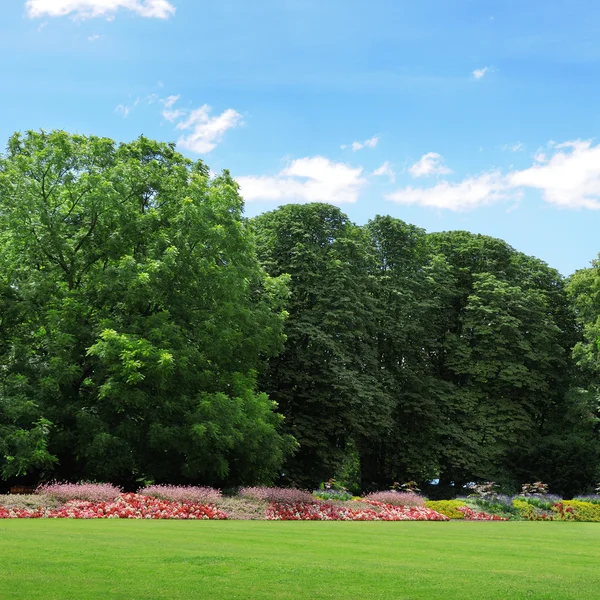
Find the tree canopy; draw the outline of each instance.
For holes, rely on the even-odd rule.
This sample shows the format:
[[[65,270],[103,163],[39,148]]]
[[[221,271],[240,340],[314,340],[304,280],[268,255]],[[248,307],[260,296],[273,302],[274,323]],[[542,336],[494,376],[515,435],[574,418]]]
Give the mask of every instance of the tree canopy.
[[[242,204],[236,184],[227,172],[211,180],[202,162],[191,163],[170,146],[143,138],[120,146],[108,139],[55,132],[14,135],[0,163],[1,298],[0,345],[0,467],[5,478],[33,472],[59,478],[92,478],[122,482],[139,480],[198,481],[235,484],[270,480],[277,474],[285,454],[293,448],[293,441],[279,432],[282,418],[266,395],[256,390],[256,377],[265,360],[283,348],[285,279],[268,277],[257,261],[253,239],[242,216]]]
[[[354,490],[383,489],[396,482],[440,480],[439,491],[448,495],[466,483],[494,479],[510,490],[527,480],[543,480],[563,496],[590,490],[600,477],[599,395],[600,387],[600,261],[566,279],[540,260],[522,254],[501,240],[462,231],[430,233],[395,218],[380,215],[359,227],[338,208],[327,204],[286,205],[251,219],[245,218],[238,186],[227,171],[213,178],[204,164],[184,158],[173,146],[141,137],[130,144],[56,131],[14,134],[0,160],[0,479],[33,483],[49,479],[112,481],[131,488],[140,482],[209,484],[229,487],[270,482],[311,488],[332,477],[340,478]]]

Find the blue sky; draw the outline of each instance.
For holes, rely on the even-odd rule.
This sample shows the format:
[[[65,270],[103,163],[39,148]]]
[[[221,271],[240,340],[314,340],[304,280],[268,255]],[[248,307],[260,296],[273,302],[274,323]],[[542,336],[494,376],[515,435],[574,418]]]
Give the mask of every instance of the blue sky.
[[[249,216],[288,202],[327,201],[338,204],[355,222],[363,223],[376,214],[390,214],[431,231],[462,229],[503,238],[519,250],[540,257],[566,275],[589,264],[600,249],[600,4],[591,1],[383,0],[219,0],[0,0],[0,111],[0,138],[5,141],[14,130],[63,129],[128,141],[142,134],[165,141],[177,141],[185,155],[204,160],[215,172],[227,167],[241,184]]]

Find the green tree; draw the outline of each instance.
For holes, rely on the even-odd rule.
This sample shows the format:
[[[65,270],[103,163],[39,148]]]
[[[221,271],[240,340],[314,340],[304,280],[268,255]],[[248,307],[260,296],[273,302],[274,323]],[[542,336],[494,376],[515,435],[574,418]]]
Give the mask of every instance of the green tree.
[[[522,255],[500,240],[461,231],[429,235],[432,254],[444,256],[454,282],[449,286],[438,336],[436,376],[450,386],[440,409],[448,424],[445,433],[441,432],[440,447],[443,451],[442,480],[459,482],[489,478],[516,484],[520,470],[515,466],[527,452],[533,439],[540,440],[545,436],[552,420],[565,411],[566,396],[569,386],[569,350],[574,338],[574,327],[562,279],[558,273],[540,261]]]
[[[282,418],[266,395],[257,391],[256,378],[266,359],[282,350],[285,288],[285,279],[268,277],[256,260],[253,236],[244,220],[237,185],[226,172],[212,181],[204,164],[187,160],[170,146],[143,138],[121,146],[108,139],[54,132],[14,134],[0,163],[0,365],[0,464],[5,478],[31,472],[62,478],[97,478],[130,484],[139,479],[234,484],[269,481],[277,474],[294,441],[279,432]]]
[[[391,407],[381,385],[376,337],[376,316],[372,277],[369,273],[373,261],[367,236],[337,208],[324,204],[288,205],[252,219],[257,233],[259,256],[270,276],[289,275],[290,297],[287,306],[289,316],[285,328],[287,339],[284,351],[277,357],[271,359],[261,383],[285,416],[287,430],[300,442],[300,451],[287,462],[285,471],[293,483],[312,487],[336,474],[355,445],[385,435],[391,426]]]

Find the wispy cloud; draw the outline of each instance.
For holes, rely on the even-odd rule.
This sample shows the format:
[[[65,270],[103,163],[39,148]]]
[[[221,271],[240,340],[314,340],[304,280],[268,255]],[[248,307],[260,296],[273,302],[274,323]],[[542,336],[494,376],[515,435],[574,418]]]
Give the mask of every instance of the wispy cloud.
[[[361,167],[354,168],[347,164],[333,161],[321,156],[314,156],[294,160],[276,176],[245,176],[236,178],[240,185],[242,195],[246,201],[264,200],[268,201],[309,202],[354,203],[357,199],[360,191],[367,182],[362,175],[363,171]]]
[[[120,114],[123,118],[127,118],[130,113],[140,102],[139,96],[131,105],[119,104],[115,109],[115,113]]]
[[[178,109],[173,108],[174,104],[180,99],[180,95],[172,95],[159,101],[163,104],[162,116],[170,122],[173,122],[186,114],[184,110]],[[152,101],[149,103],[153,103],[155,95],[152,95]]]
[[[391,182],[395,182],[396,174],[392,167],[389,161],[385,161],[382,165],[373,171],[372,176],[388,176]]]
[[[98,34],[95,34],[90,36],[86,39],[91,42],[99,40],[102,36]]]
[[[490,68],[489,67],[485,67],[480,69],[475,69],[472,73],[473,77],[477,80],[481,80],[490,70]]]
[[[242,115],[233,109],[227,109],[217,116],[210,116],[211,107],[206,104],[189,113],[187,118],[176,125],[177,130],[189,132],[180,137],[178,141],[179,146],[198,154],[203,154],[211,152],[223,138],[225,132],[242,124]]]
[[[27,15],[31,18],[68,16],[80,20],[97,17],[114,18],[115,13],[121,9],[128,10],[134,12],[142,17],[151,18],[167,19],[175,13],[175,6],[166,0],[27,0],[25,4]]]
[[[346,144],[341,146],[342,149],[350,148],[355,152],[360,150],[364,148],[375,148],[380,140],[379,136],[374,136],[370,138],[361,142],[359,141],[355,141],[349,145]]]
[[[428,152],[409,168],[410,173],[414,178],[435,175],[447,175],[453,172],[450,168],[443,164],[444,161],[443,156],[435,152]]]
[[[505,144],[502,146],[502,150],[506,151],[515,152],[519,152],[524,150],[525,149],[525,145],[521,142],[520,141],[512,144]]]

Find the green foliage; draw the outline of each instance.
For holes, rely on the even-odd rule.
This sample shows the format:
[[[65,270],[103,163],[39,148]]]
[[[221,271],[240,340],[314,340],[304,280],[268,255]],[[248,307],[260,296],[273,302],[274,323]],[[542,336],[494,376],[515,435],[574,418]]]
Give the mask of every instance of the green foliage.
[[[452,519],[464,519],[465,517],[464,513],[456,509],[460,507],[466,506],[466,502],[459,500],[428,500],[424,503],[426,507],[436,511]]]
[[[290,295],[287,305],[289,316],[285,326],[286,346],[279,356],[270,360],[260,384],[276,402],[286,418],[285,427],[300,442],[300,450],[287,462],[284,472],[291,482],[302,487],[313,487],[341,469],[348,450],[379,439],[391,426],[390,416],[392,408],[382,389],[376,342],[376,314],[368,268],[371,259],[363,232],[335,207],[323,204],[287,205],[253,219],[261,262],[272,277],[288,274]]]
[[[0,466],[5,477],[53,471],[55,478],[110,480],[127,484],[140,480],[242,484],[271,481],[295,442],[279,432],[282,417],[274,412],[275,404],[257,390],[256,377],[265,360],[283,347],[285,278],[270,278],[257,263],[252,233],[243,218],[237,185],[226,172],[212,180],[202,162],[191,163],[170,146],[143,138],[117,146],[112,140],[57,132],[14,134],[0,163],[0,434]]]

